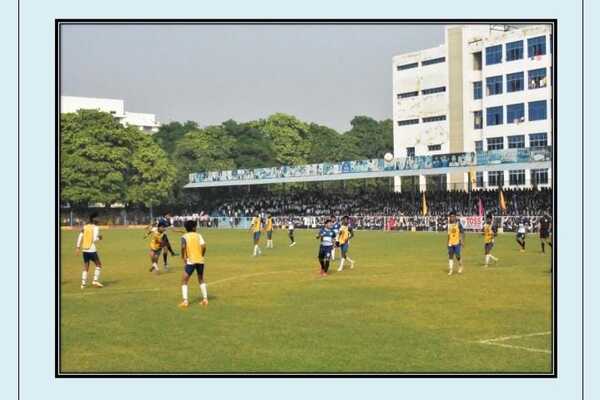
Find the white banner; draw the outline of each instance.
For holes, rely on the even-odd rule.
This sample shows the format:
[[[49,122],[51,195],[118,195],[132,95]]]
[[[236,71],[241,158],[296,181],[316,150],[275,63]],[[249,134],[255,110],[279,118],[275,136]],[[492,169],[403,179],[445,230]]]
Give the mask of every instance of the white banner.
[[[482,216],[468,216],[464,217],[459,218],[462,225],[465,230],[474,230],[481,231],[483,228],[484,217]]]

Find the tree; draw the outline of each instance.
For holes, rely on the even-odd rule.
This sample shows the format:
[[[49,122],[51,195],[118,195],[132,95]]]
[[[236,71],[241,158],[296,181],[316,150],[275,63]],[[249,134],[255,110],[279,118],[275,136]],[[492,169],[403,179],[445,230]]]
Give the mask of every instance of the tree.
[[[90,203],[102,203],[109,205],[117,202],[126,204],[140,203],[152,205],[165,199],[172,186],[174,171],[165,154],[146,134],[134,127],[124,127],[109,114],[90,110],[83,110],[76,113],[61,114],[61,165],[60,169],[61,191],[61,201],[80,207],[85,207]]]
[[[251,126],[261,130],[272,143],[276,162],[280,165],[298,165],[306,163],[310,149],[310,145],[308,140],[308,125],[300,121],[296,117],[281,113],[272,114],[267,120],[260,120],[251,124]]]
[[[342,146],[343,138],[336,130],[324,126],[313,123],[310,123],[308,131],[308,137],[310,149],[307,158],[307,163],[336,162],[346,160],[345,148]]]
[[[175,150],[177,142],[187,133],[191,131],[198,130],[198,124],[192,121],[188,121],[183,124],[179,122],[173,122],[161,126],[158,132],[153,135],[154,140],[165,152],[170,158]]]
[[[253,127],[252,123],[240,124],[232,120],[227,120],[223,125],[227,134],[235,140],[231,150],[231,157],[236,167],[246,169],[265,167],[271,167],[277,165],[275,154],[272,143],[264,132],[257,128]]]
[[[385,153],[393,151],[393,137],[392,120],[377,121],[372,118],[364,116],[355,116],[351,122],[352,128],[344,134],[345,139],[348,139],[348,145],[350,145],[349,152],[359,152],[355,156],[363,159],[378,158],[382,158]]]

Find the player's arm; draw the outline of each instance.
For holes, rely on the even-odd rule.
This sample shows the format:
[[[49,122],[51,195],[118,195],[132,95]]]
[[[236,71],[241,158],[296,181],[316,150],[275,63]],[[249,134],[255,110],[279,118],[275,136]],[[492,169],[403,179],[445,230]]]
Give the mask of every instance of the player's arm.
[[[354,232],[352,228],[348,228],[349,235],[348,240],[352,239],[354,236]]]
[[[100,230],[98,226],[95,226],[94,229],[94,242],[99,241],[97,240],[102,240],[103,237],[102,236],[100,233]]]
[[[183,262],[185,266],[187,256],[186,251],[186,242],[184,237],[182,237],[181,240],[181,257],[183,261]]]
[[[83,231],[81,231],[78,236],[78,237],[76,245],[76,255],[79,255],[80,252],[81,244],[83,237]]]

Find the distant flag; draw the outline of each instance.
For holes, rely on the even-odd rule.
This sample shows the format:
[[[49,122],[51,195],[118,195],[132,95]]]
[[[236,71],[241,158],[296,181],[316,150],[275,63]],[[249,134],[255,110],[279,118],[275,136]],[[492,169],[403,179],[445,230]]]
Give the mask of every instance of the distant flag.
[[[422,215],[427,215],[428,211],[427,203],[426,198],[425,192],[423,192],[422,195],[422,204],[421,211]]]
[[[502,190],[500,188],[499,197],[499,207],[504,213],[506,210],[506,204]]]
[[[481,199],[480,197],[478,200],[478,215],[480,216],[484,216],[485,211],[484,213],[483,203]]]

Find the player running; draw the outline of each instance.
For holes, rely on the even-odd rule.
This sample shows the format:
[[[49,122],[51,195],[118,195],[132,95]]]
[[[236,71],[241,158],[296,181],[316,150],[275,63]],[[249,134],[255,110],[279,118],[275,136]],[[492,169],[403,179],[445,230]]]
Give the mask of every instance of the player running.
[[[92,213],[89,217],[89,222],[84,225],[78,236],[76,247],[76,255],[79,255],[81,250],[83,253],[83,267],[81,279],[81,289],[84,289],[87,285],[87,281],[90,261],[93,261],[95,265],[95,270],[92,285],[93,287],[102,288],[103,286],[99,281],[102,268],[102,265],[96,249],[95,242],[102,239],[96,219],[97,217],[97,213]]]
[[[548,213],[545,213],[541,218],[539,222],[539,233],[541,248],[542,253],[545,253],[545,244],[548,244],[549,247],[552,248],[552,244],[550,239],[551,219]]]
[[[204,258],[207,247],[202,235],[196,232],[197,222],[193,220],[189,220],[184,223],[186,232],[181,239],[181,256],[185,266],[181,283],[182,301],[179,305],[182,308],[186,308],[189,306],[188,293],[188,283],[195,270],[197,273],[197,277],[202,297],[200,304],[204,306],[208,305],[207,294],[207,286],[204,280],[204,272],[205,262]]]
[[[354,269],[354,261],[348,255],[349,243],[350,239],[354,237],[353,229],[349,225],[349,217],[344,215],[340,228],[339,233],[337,237],[336,246],[339,246],[340,250],[341,258],[338,270],[336,271],[340,272],[343,271],[345,261],[350,261],[350,269]]]
[[[151,262],[151,267],[149,271],[159,273],[158,262],[159,258],[163,248],[165,246],[164,237],[164,232],[165,228],[161,223],[157,227],[153,227],[147,232],[145,237],[150,237],[149,246],[150,250],[149,254]]]
[[[332,228],[336,236],[336,241],[337,241],[339,234],[340,229],[340,225],[337,221],[337,219],[333,214],[332,216],[331,214],[330,219],[332,222]],[[331,259],[332,261],[335,260],[335,252],[336,248],[335,246],[332,250],[331,255]]]
[[[520,252],[525,252],[525,241],[527,229],[525,223],[524,219],[520,219],[519,223],[516,236],[516,240],[520,247]]]
[[[177,255],[173,250],[169,241],[167,234],[168,229],[173,226],[171,214],[167,212],[163,216],[158,219],[157,226],[162,225],[164,230],[163,241],[163,247],[167,249],[163,253],[163,259],[164,269],[166,273],[169,269],[168,264],[168,253],[171,253],[172,257]]]
[[[464,229],[461,223],[457,219],[456,214],[453,210],[449,215],[449,221],[447,229],[448,233],[448,242],[449,270],[448,274],[449,276],[453,274],[453,267],[454,259],[455,257],[459,265],[458,272],[459,274],[463,272],[463,267],[461,259],[461,248],[464,244]]]
[[[335,233],[332,228],[333,222],[329,219],[325,221],[325,226],[321,228],[316,238],[320,240],[320,244],[318,256],[319,261],[321,268],[320,275],[323,277],[327,276],[328,271],[331,257],[331,253],[334,245]]]
[[[290,244],[289,247],[292,247],[297,244],[296,243],[294,237],[294,232],[295,226],[293,220],[290,218],[288,222],[288,236],[290,240]]]
[[[272,233],[273,235],[273,222],[272,215],[268,214],[266,221],[265,227],[265,231],[267,236],[267,240],[266,247],[269,248],[273,248]]]
[[[495,238],[497,234],[497,228],[493,224],[493,219],[491,214],[486,215],[486,222],[483,226],[484,250],[485,257],[484,258],[484,267],[488,267],[490,259],[491,259],[496,263],[499,259],[495,257],[490,253],[494,245]]]
[[[261,220],[258,212],[257,211],[252,219],[251,224],[249,231],[253,232],[253,240],[254,246],[253,253],[253,257],[262,254],[259,245],[260,236],[261,232]]]

